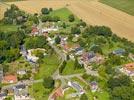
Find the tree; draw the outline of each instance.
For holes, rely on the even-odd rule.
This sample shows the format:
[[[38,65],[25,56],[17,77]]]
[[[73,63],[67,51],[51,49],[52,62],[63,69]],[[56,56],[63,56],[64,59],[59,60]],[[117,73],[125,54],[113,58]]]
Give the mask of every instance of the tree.
[[[49,8],[49,12],[52,12],[53,10],[53,8]]]
[[[68,20],[69,18],[69,22],[73,22],[75,19],[74,15],[72,13],[70,16],[69,14]]]
[[[98,45],[93,45],[90,49],[90,51],[95,51],[93,52],[98,53],[102,54],[102,50],[100,46]]]
[[[71,33],[74,34],[80,34],[81,32],[80,28],[78,27],[72,27],[71,29]]]
[[[61,40],[61,39],[58,35],[55,39],[55,43],[58,44],[60,44]]]
[[[119,87],[115,87],[111,93],[111,98],[109,99],[114,100],[133,100],[134,96],[134,88],[132,87],[123,86]]]
[[[126,86],[130,86],[131,80],[129,77],[130,76],[122,75],[121,76],[115,77],[110,78],[108,81],[108,86],[112,91],[115,87]]]
[[[62,27],[65,28],[66,28],[66,24],[67,23],[63,22]]]
[[[81,95],[80,100],[88,100],[88,98],[86,94],[85,93]]]
[[[81,69],[82,67],[81,63],[80,65],[77,58],[75,58],[74,67],[74,69]]]
[[[54,88],[54,84],[55,82],[52,77],[44,77],[43,81],[43,85],[45,88],[52,89]]]
[[[44,48],[44,46],[45,46],[47,42],[45,37],[43,36],[38,36],[34,37],[30,37],[26,39],[25,44],[24,44],[27,49],[32,49],[35,48],[33,49],[40,48]]]
[[[11,4],[11,10],[19,10],[19,9],[15,4]]]
[[[42,16],[41,19],[42,23],[43,22],[51,21],[50,22],[52,21],[52,17],[50,16]]]
[[[47,8],[42,8],[41,10],[42,14],[49,14],[49,9]]]
[[[112,32],[110,28],[105,26],[89,26],[91,27],[87,27],[84,31],[86,35],[92,35],[93,34],[97,35],[106,36],[104,37],[112,36]]]

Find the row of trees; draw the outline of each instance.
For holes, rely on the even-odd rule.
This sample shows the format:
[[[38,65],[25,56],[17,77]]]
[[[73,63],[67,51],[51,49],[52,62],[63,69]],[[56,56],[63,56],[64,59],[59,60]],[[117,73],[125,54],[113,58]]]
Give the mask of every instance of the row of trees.
[[[60,21],[60,17],[56,16],[44,15],[41,17],[41,21],[44,22],[48,22],[46,21],[52,22],[56,22]]]
[[[42,14],[46,15],[53,11],[53,9],[51,8],[42,8],[41,11]]]

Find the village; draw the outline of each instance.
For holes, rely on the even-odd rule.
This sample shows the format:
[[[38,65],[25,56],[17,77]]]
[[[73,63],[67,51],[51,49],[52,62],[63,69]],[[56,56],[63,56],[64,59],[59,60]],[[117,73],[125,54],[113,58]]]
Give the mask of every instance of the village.
[[[132,81],[134,81],[134,54],[130,53],[127,55],[127,59],[125,59],[127,51],[123,48],[118,47],[110,50],[112,51],[105,50],[107,51],[101,54],[100,49],[96,50],[95,48],[99,48],[98,44],[94,43],[89,46],[91,47],[82,46],[79,41],[82,37],[77,28],[71,29],[71,26],[77,26],[78,23],[83,23],[83,21],[75,17],[73,22],[68,22],[68,25],[61,25],[65,22],[70,14],[70,11],[69,14],[65,20],[61,20],[56,22],[45,21],[44,23],[40,18],[39,20],[39,24],[34,24],[30,27],[31,29],[27,39],[25,39],[26,43],[22,44],[20,46],[20,53],[21,57],[14,63],[10,64],[10,66],[19,66],[11,68],[12,73],[4,73],[4,69],[0,68],[0,81],[3,85],[0,92],[0,100],[5,100],[5,98],[10,97],[14,100],[47,100],[45,99],[52,100],[78,100],[81,96],[86,94],[88,99],[86,100],[108,100],[109,95],[105,88],[106,79],[109,77],[106,73],[103,73],[103,67],[105,62],[108,61],[109,55],[119,57],[126,60],[118,66],[114,65],[114,61],[113,63],[115,71],[121,74],[129,76]],[[45,37],[46,41],[44,48],[32,48],[28,49],[27,43],[30,43],[31,38],[41,37]],[[44,76],[48,76],[52,78],[55,82],[54,87],[51,91],[51,89],[42,90],[44,88],[42,85],[44,80]],[[80,30],[84,30],[86,25],[81,24],[78,26]],[[74,34],[69,35],[68,31],[70,32],[70,28]],[[44,98],[45,91],[47,94]],[[63,9],[68,12],[64,7]],[[29,44],[32,45],[34,44]]]

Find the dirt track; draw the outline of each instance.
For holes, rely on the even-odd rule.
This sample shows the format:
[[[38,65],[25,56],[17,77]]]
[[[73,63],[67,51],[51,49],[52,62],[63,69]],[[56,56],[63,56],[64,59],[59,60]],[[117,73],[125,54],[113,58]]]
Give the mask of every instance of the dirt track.
[[[119,36],[127,38],[130,40],[134,41],[134,16],[129,15],[121,11],[115,9],[104,4],[97,2],[97,0],[28,0],[30,1],[27,1],[13,2],[22,9],[30,13],[40,12],[40,9],[43,7],[53,7],[55,9],[59,8],[64,7],[67,5],[65,4],[69,4],[68,8],[75,14],[79,17],[84,20],[88,23],[94,25],[104,25],[109,26],[112,30],[114,32]]]

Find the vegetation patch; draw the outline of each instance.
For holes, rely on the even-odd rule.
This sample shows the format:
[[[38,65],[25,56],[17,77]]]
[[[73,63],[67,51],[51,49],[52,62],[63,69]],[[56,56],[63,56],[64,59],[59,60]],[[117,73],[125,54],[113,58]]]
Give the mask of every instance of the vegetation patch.
[[[50,89],[48,89],[44,88],[43,83],[41,82],[39,83],[34,83],[29,89],[30,95],[34,97],[35,99],[36,100],[47,100],[50,92],[51,92]]]
[[[77,68],[79,69],[75,69],[74,64],[75,66],[75,62],[72,60],[68,60],[70,61],[67,61],[66,67],[64,69],[62,74],[65,75],[71,74],[82,73],[84,72],[84,68],[79,68],[81,69]]]
[[[53,54],[54,55],[49,55],[44,57],[42,60],[41,64],[40,65],[39,72],[35,75],[35,79],[40,79],[44,77],[51,76],[56,69],[57,69],[59,64],[60,64],[59,57],[58,59],[57,55]]]
[[[101,2],[115,8],[123,11],[131,15],[134,15],[134,0],[100,0],[100,2]]]

